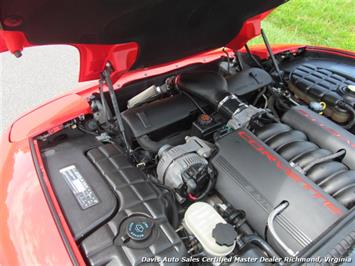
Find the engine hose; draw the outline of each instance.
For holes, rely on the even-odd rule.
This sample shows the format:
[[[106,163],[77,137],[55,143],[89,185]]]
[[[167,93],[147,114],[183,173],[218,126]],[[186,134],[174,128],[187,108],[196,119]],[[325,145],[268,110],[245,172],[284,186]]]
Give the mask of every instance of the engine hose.
[[[171,224],[175,230],[178,227],[179,223],[179,214],[177,206],[175,200],[175,198],[170,195],[169,194],[166,198],[169,203],[169,205],[171,209],[171,218],[170,220]]]
[[[170,207],[171,213],[170,222],[174,229],[177,228],[180,223],[179,222],[179,214],[178,209],[176,203],[175,192],[170,188],[160,183],[154,176],[148,175],[150,181],[154,184],[159,188],[167,191],[170,194],[164,194],[163,197],[167,200]]]
[[[279,120],[277,117],[276,118],[272,112],[265,112],[264,115],[268,118],[275,122],[280,122],[280,118]]]
[[[338,103],[338,105],[340,108],[344,108],[345,109],[351,113],[351,118],[349,122],[345,125],[343,125],[343,128],[347,129],[351,129],[355,124],[355,111],[353,107],[346,103],[342,101]]]
[[[257,95],[254,100],[252,104],[253,105],[255,106],[258,102],[261,97],[267,90],[266,88],[263,88]]]
[[[251,234],[253,235],[247,235],[242,238],[242,239],[244,242],[244,247],[250,244],[253,244],[257,246],[262,250],[267,253],[268,256],[272,258],[274,257],[279,258],[281,258],[276,252],[267,242],[257,235],[255,234]],[[279,263],[279,265],[283,265],[283,263]]]
[[[254,61],[259,68],[265,69],[262,65],[251,52],[249,47],[246,43],[245,48],[250,59]]]
[[[200,106],[198,102],[188,93],[182,90],[180,90],[181,93],[190,99],[190,100],[199,110],[202,114],[207,114],[205,110],[204,110],[202,106]]]
[[[280,117],[276,110],[275,105],[276,99],[276,95],[272,95],[269,99],[268,108],[270,109],[272,113],[278,121],[280,121]]]
[[[174,146],[183,143],[184,141],[185,136],[189,134],[189,132],[187,131],[183,131],[178,134],[163,139],[159,141],[155,141],[151,139],[148,135],[144,135],[140,137],[137,138],[137,141],[140,146],[144,149],[154,153],[158,153],[159,149],[163,146],[167,144]]]

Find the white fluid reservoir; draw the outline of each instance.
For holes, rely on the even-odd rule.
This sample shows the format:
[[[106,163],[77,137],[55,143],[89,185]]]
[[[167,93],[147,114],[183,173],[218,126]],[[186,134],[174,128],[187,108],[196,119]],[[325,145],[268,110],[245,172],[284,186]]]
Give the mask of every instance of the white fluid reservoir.
[[[204,249],[209,255],[217,257],[222,257],[226,256],[232,252],[235,247],[235,243],[231,246],[220,245],[216,243],[216,241],[212,235],[213,230],[217,224],[222,223],[226,224],[227,223],[224,219],[210,204],[203,202],[196,202],[190,206],[185,213],[184,218],[183,224],[187,231],[194,235],[200,243]]]

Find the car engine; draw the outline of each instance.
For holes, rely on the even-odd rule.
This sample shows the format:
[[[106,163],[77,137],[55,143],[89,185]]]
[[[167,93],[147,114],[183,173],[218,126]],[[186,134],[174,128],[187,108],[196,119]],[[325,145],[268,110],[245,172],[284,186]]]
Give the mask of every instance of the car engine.
[[[132,97],[125,97],[124,91],[117,96],[121,110],[120,116],[125,132],[119,135],[108,96],[94,95],[89,99],[94,115],[79,118],[69,123],[62,133],[42,139],[42,154],[47,170],[73,233],[89,263],[95,265],[117,263],[123,265],[136,265],[147,263],[154,265],[173,264],[177,265],[209,263],[213,265],[238,265],[243,262],[242,258],[261,257],[271,258],[274,263],[283,264],[283,258],[300,256],[353,209],[355,202],[355,142],[354,129],[355,77],[345,76],[322,67],[305,64],[284,72],[282,81],[271,71],[258,67],[242,65],[235,60],[221,61],[211,69],[192,69],[169,75],[156,80]],[[338,257],[347,257],[349,249],[345,249]],[[78,191],[75,182],[80,182],[84,189]],[[60,135],[65,135],[65,141],[58,141]]]

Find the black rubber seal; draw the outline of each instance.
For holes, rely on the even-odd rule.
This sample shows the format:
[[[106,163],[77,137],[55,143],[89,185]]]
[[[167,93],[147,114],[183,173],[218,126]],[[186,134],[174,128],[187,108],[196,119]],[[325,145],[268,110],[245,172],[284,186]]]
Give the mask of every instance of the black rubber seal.
[[[53,217],[64,244],[67,250],[71,260],[74,265],[79,265],[79,263],[72,249],[61,222],[59,217],[56,211],[53,203],[50,197],[48,189],[45,183],[42,171],[40,169],[38,159],[36,153],[35,147],[33,141],[33,139],[30,139],[29,141],[31,153],[33,160],[40,184],[47,202],[51,213]]]

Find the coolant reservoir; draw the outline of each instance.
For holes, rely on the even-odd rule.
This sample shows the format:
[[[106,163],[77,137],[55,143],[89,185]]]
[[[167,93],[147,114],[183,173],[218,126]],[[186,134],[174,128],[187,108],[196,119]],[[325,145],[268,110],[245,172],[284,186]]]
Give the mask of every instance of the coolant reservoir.
[[[222,257],[226,256],[232,252],[235,247],[235,243],[229,246],[217,244],[216,240],[213,236],[213,231],[216,227],[217,224],[228,224],[211,205],[207,203],[203,202],[198,202],[193,204],[189,207],[185,213],[183,224],[187,231],[194,235],[200,243],[204,249],[209,255],[217,257]]]

